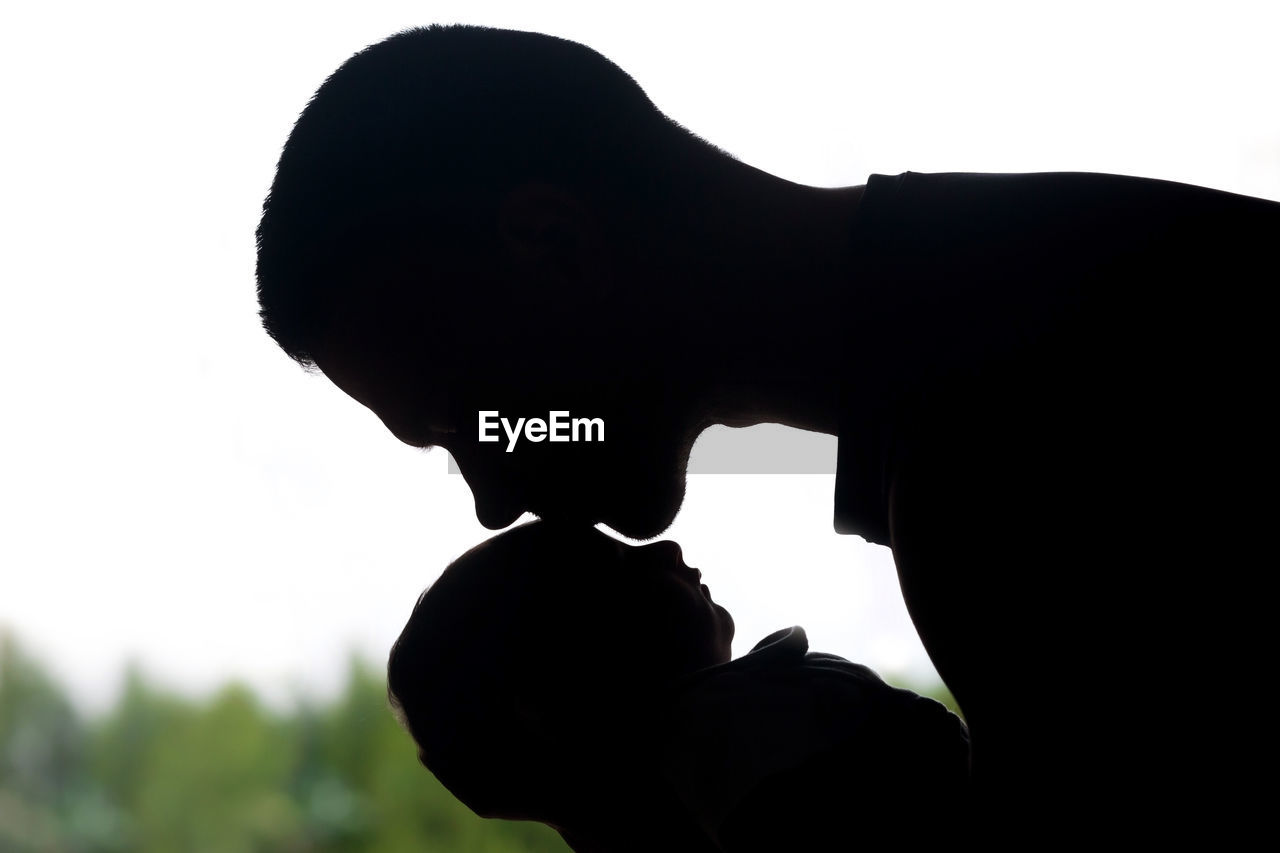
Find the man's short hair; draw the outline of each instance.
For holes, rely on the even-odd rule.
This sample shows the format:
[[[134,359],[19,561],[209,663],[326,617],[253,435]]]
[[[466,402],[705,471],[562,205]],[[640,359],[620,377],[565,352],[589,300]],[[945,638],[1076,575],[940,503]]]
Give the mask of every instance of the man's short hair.
[[[258,229],[258,291],[264,327],[291,357],[305,365],[314,364],[313,346],[325,296],[356,264],[395,252],[423,235],[455,248],[483,251],[494,238],[495,204],[502,194],[524,181],[544,181],[599,198],[618,197],[635,207],[660,194],[671,170],[663,151],[674,145],[684,150],[714,150],[661,114],[633,79],[606,58],[584,46],[548,35],[465,26],[434,26],[401,32],[354,55],[325,81],[300,116],[284,147]]]

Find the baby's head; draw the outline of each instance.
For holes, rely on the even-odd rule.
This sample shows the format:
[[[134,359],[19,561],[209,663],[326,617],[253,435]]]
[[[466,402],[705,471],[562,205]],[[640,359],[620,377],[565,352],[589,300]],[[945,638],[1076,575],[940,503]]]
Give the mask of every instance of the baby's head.
[[[675,542],[630,547],[592,529],[535,522],[489,539],[453,562],[419,600],[389,659],[388,680],[390,700],[418,745],[421,760],[457,797],[482,816],[540,820],[562,829],[572,824],[580,810],[602,808],[599,798],[645,787],[648,725],[670,686],[697,670],[729,660],[733,626],[729,613],[711,600],[698,572],[685,565]],[[620,799],[638,800],[634,790]]]

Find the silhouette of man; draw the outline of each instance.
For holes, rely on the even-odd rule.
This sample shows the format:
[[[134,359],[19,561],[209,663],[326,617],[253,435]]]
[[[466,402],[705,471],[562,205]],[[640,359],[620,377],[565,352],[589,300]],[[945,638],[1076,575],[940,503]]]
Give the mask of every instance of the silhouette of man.
[[[1211,567],[1250,567],[1266,545],[1274,470],[1271,333],[1260,298],[1275,281],[1280,204],[1180,184],[1097,174],[872,176],[864,186],[825,190],[799,186],[740,163],[665,118],[626,74],[589,48],[543,35],[458,27],[404,32],[351,58],[318,90],[287,141],[259,228],[259,293],[266,329],[295,360],[317,367],[410,445],[442,445],[456,458],[487,528],[504,528],[526,510],[548,518],[604,523],[632,538],[658,535],[680,508],[689,446],[707,424],[779,423],[839,436],[835,527],[892,547],[905,599],[925,646],[971,724],[974,776],[993,812],[1089,816],[1123,815],[1131,826],[1173,812],[1216,826],[1250,810],[1241,756],[1256,753],[1263,704],[1242,688],[1226,703],[1214,684],[1247,683],[1263,641],[1259,596],[1242,596]],[[1176,697],[1167,713],[1147,696],[1152,691]],[[572,418],[602,424],[575,433]]]

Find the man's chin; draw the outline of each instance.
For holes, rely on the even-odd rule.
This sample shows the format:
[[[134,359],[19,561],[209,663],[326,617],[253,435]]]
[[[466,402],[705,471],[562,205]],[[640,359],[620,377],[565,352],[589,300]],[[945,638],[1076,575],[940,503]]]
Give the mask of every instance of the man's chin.
[[[545,511],[535,508],[528,510],[540,520],[551,524],[571,526],[593,526],[602,521],[594,514],[578,510],[558,508],[553,511]]]
[[[583,482],[578,488],[542,495],[543,500],[530,506],[529,510],[541,519],[551,522],[591,526],[601,523],[622,536],[634,540],[646,540],[659,536],[672,525],[683,503],[686,491],[683,458],[678,465],[655,463],[655,467],[677,469],[681,474],[664,479],[626,475],[627,471],[620,472],[607,486],[599,480]],[[612,482],[628,482],[632,484],[628,489],[618,488]]]
[[[634,540],[648,540],[659,536],[671,526],[677,516],[683,501],[684,494],[682,488],[678,494],[659,501],[654,501],[622,508],[613,513],[605,513],[598,520],[622,536]]]
[[[602,521],[603,524],[621,536],[625,538],[637,541],[644,541],[653,539],[660,536],[671,524],[635,524],[628,522],[618,522]]]
[[[531,511],[540,519],[555,524],[581,526],[591,526],[603,524],[623,537],[634,540],[647,540],[657,537],[670,527],[679,509],[678,503],[673,507],[661,506],[629,507],[624,511],[590,511],[579,508],[558,508],[553,511],[542,512],[535,509]]]

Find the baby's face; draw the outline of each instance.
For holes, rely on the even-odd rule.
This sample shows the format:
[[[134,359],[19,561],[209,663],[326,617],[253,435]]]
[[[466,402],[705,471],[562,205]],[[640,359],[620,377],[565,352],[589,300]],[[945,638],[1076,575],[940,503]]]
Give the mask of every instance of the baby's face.
[[[641,546],[627,545],[595,529],[581,528],[558,537],[555,559],[545,569],[557,573],[556,585],[565,591],[562,612],[580,623],[584,632],[583,641],[612,647],[624,658],[639,653],[676,678],[730,659],[734,624],[727,610],[712,600],[708,587],[701,583],[701,572],[684,564],[680,547],[668,540]]]
[[[648,634],[652,643],[657,633],[677,641],[672,647],[688,649],[688,659],[680,663],[684,674],[731,659],[731,642],[734,635],[734,623],[728,611],[713,600],[699,570],[684,563],[680,545],[670,540],[639,546],[628,545],[593,529],[594,546],[608,553],[593,579],[606,597],[605,606],[617,615],[619,626],[628,625]]]

